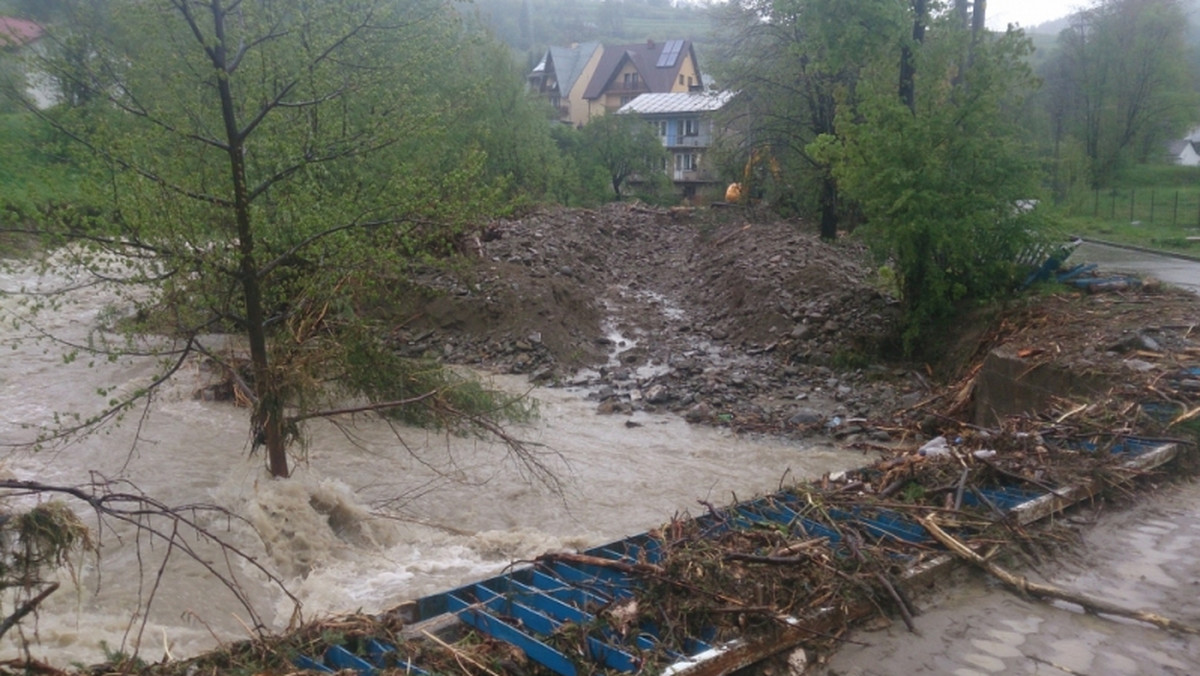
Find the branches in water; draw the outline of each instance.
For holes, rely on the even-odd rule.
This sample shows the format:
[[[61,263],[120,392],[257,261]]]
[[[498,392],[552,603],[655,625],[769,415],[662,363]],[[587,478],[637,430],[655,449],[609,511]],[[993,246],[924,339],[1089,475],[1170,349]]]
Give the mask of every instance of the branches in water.
[[[0,481],[0,499],[61,497],[84,504],[96,517],[95,540],[81,519],[61,500],[48,501],[19,516],[6,515],[1,527],[17,522],[17,538],[9,538],[0,570],[0,589],[15,587],[26,592],[14,598],[15,610],[0,622],[0,635],[16,626],[59,587],[58,583],[43,581],[41,574],[52,567],[73,566],[71,555],[90,553],[99,558],[103,537],[131,538],[138,554],[139,568],[136,573],[139,583],[139,606],[132,610],[126,636],[135,652],[142,641],[152,607],[162,590],[168,563],[181,556],[197,565],[229,592],[247,615],[249,627],[260,636],[269,630],[245,584],[247,569],[262,578],[253,583],[274,588],[293,604],[292,623],[300,621],[301,602],[285,585],[280,576],[260,564],[256,555],[237,545],[225,534],[208,524],[225,522],[227,534],[236,521],[252,528],[243,518],[213,503],[172,506],[146,495],[129,482],[111,481],[97,476],[89,483],[71,486],[10,479]],[[152,570],[141,552],[150,546],[164,553]]]

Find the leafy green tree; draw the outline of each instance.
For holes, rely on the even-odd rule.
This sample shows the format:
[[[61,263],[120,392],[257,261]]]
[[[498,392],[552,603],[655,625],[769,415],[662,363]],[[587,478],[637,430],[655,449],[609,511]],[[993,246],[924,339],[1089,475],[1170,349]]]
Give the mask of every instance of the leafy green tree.
[[[1024,59],[1031,46],[1019,31],[977,39],[947,23],[956,19],[954,14],[934,18],[926,38],[912,49],[913,91],[897,90],[894,68],[880,68],[859,83],[859,106],[839,112],[839,137],[823,137],[812,151],[829,156],[842,189],[860,204],[867,220],[862,235],[883,260],[893,266],[905,312],[904,344],[907,352],[917,352],[934,328],[954,316],[964,301],[989,297],[1010,290],[1015,272],[1014,260],[1037,238],[1040,215],[1029,206],[1040,190],[1034,156],[1020,141],[1017,94],[1031,91],[1033,79]],[[960,71],[968,48],[972,51],[969,68]]]
[[[554,185],[553,197],[558,203],[568,206],[596,206],[607,201],[611,188],[605,170],[587,149],[585,136],[581,130],[569,125],[555,124],[551,130],[551,135],[555,142],[560,164],[560,174]]]
[[[856,86],[863,66],[873,62],[872,54],[893,53],[901,37],[902,5],[890,0],[850,3],[827,0],[739,0],[718,9],[723,38],[718,47],[716,72],[720,81],[735,83],[740,94],[726,110],[723,126],[743,131],[731,137],[735,146],[723,148],[731,179],[741,182],[748,193],[761,194],[780,211],[817,216],[822,237],[836,238],[838,225],[847,210],[828,161],[809,152],[810,145],[819,135],[835,135],[838,106],[854,106]]]
[[[199,352],[222,364],[251,408],[252,438],[265,447],[272,475],[289,475],[288,450],[310,418],[349,412],[385,412],[416,421],[499,433],[520,452],[522,447],[496,427],[493,415],[520,414],[519,404],[428,364],[398,358],[387,346],[384,309],[394,305],[394,290],[414,260],[449,251],[474,218],[494,210],[502,187],[488,180],[482,144],[453,144],[457,95],[441,85],[461,80],[453,72],[461,31],[457,16],[442,0],[292,0],[111,0],[104,5],[113,30],[98,36],[86,62],[49,56],[45,65],[54,76],[87,90],[89,97],[38,114],[79,148],[77,159],[90,173],[90,212],[60,208],[41,232],[100,254],[84,260],[99,278],[129,283],[131,345],[79,346],[81,350],[105,353],[154,350],[166,361],[157,385]],[[249,367],[208,347],[201,335],[228,330],[244,338]],[[80,421],[82,429],[120,414],[153,394],[153,386],[131,394],[114,394],[103,412]],[[168,348],[138,334],[149,329],[174,339]]]
[[[582,129],[584,150],[605,170],[615,199],[621,200],[623,188],[631,177],[638,176],[648,181],[654,181],[665,175],[663,170],[668,156],[654,128],[648,123],[634,115],[611,114],[594,118]]]
[[[1108,0],[1071,16],[1070,24],[1059,36],[1056,50],[1042,71],[1048,94],[1046,98],[1055,148],[1078,141],[1091,163],[1091,181],[1094,187],[1107,183],[1124,165],[1154,159],[1167,139],[1176,138],[1194,121],[1197,101],[1186,42],[1187,18],[1178,0]]]
[[[463,102],[455,112],[454,137],[448,141],[452,146],[477,148],[484,156],[482,171],[487,181],[497,186],[506,202],[514,204],[552,199],[562,192],[560,184],[569,174],[552,136],[552,127],[560,124],[551,119],[554,114],[545,98],[531,94],[525,84],[523,69],[518,66],[508,48],[492,40],[476,36],[460,44],[457,54],[456,83],[446,91],[448,96],[453,92]]]

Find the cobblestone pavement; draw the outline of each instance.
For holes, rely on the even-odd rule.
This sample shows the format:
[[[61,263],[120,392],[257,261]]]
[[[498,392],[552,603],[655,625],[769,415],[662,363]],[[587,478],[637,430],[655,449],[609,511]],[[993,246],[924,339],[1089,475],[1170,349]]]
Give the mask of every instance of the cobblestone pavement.
[[[956,676],[1012,674],[1113,676],[1175,674],[1200,674],[1200,637],[1176,635],[1139,623],[1085,614],[1069,604],[1050,605],[1023,599],[990,583],[979,575],[967,574],[964,583],[954,586],[915,619],[920,636],[912,635],[899,621],[882,630],[855,632],[850,638],[870,646],[846,645],[820,672],[826,676],[881,676],[897,674],[944,674]],[[1046,582],[1134,609],[1148,610],[1194,625],[1200,624],[1200,483],[1168,487],[1128,509],[1099,514],[1096,525],[1082,529],[1082,545],[1063,559],[1041,567]]]

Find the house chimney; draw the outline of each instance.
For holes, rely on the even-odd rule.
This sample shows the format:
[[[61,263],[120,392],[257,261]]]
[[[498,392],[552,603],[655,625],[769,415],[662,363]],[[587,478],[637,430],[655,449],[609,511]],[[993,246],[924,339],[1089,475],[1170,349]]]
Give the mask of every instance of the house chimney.
[[[648,38],[646,44],[647,44],[647,48],[652,49],[655,47],[655,43],[653,39],[652,38]]]

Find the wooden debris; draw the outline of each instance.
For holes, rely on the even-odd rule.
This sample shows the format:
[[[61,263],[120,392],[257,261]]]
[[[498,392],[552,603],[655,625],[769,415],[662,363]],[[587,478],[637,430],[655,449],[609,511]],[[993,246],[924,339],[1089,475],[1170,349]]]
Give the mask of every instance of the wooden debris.
[[[1152,612],[1128,609],[1104,600],[1052,586],[1033,582],[1024,577],[1013,574],[987,560],[939,527],[933,517],[919,517],[919,521],[928,532],[957,556],[979,567],[1010,587],[1022,594],[1045,599],[1064,601],[1080,606],[1087,612],[1122,617],[1150,624],[1170,631],[1200,636],[1200,627],[1177,621]]]

